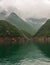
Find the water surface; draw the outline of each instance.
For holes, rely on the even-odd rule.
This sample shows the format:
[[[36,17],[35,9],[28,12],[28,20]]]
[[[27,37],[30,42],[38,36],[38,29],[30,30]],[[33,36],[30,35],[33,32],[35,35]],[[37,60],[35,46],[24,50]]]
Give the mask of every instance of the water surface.
[[[11,44],[13,43],[8,44],[8,43],[1,45],[0,46],[0,65],[50,65],[50,43],[37,43],[29,41],[30,42],[22,42],[24,43],[20,42],[18,42]]]

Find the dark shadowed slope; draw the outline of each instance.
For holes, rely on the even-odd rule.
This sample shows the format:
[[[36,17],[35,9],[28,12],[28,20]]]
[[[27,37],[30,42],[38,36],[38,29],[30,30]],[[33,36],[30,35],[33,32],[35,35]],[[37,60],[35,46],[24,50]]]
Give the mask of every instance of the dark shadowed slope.
[[[50,37],[50,19],[47,20],[47,21],[39,30],[35,35],[35,37]]]
[[[24,34],[17,28],[11,24],[4,20],[0,20],[0,37],[24,37]]]

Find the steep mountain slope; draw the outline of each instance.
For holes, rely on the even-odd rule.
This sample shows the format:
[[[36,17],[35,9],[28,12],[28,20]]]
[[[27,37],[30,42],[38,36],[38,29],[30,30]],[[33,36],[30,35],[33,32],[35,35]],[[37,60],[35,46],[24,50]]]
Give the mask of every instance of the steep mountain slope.
[[[25,32],[31,35],[34,35],[39,29],[42,25],[42,21],[44,24],[45,20],[46,19],[35,19],[33,18],[27,19],[26,18],[27,22],[23,20],[17,15],[14,13],[12,13],[6,17],[7,13],[7,12],[4,11],[0,13],[0,20],[6,20],[10,23],[17,27],[19,29],[25,31],[24,34]]]
[[[35,30],[33,28],[31,25],[32,24],[30,24],[27,22],[26,22],[23,20],[18,16],[14,13],[12,13],[5,19],[8,21],[12,24],[16,26],[17,28],[26,32],[32,35],[34,35]]]
[[[24,34],[17,28],[11,24],[4,20],[0,20],[0,37],[24,37]]]
[[[47,21],[39,30],[35,35],[34,37],[50,37],[50,19],[47,20]]]

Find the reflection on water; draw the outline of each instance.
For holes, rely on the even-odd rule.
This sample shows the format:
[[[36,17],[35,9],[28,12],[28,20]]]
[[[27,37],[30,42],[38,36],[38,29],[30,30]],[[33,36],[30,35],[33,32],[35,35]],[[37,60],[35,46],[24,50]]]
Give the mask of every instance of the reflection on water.
[[[36,43],[32,42],[28,41],[30,42],[18,43],[20,42],[16,43],[10,44],[12,43],[8,44],[8,43],[1,45],[0,46],[0,65],[43,65],[41,64],[46,65],[50,65],[50,44],[48,43]]]

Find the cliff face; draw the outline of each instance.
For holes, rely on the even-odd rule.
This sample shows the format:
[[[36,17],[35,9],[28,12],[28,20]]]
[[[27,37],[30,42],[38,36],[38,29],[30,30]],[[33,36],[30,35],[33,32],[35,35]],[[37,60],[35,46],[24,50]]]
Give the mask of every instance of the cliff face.
[[[50,37],[50,19],[48,20],[47,21],[39,30],[34,36],[35,37]]]

